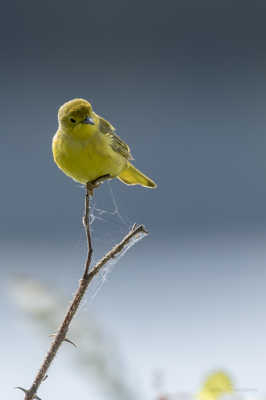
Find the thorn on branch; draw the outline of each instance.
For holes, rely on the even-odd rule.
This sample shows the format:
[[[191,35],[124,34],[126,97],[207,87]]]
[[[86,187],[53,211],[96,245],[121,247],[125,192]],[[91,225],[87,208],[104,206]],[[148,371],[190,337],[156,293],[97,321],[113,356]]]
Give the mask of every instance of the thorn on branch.
[[[18,389],[22,391],[27,395],[29,392],[29,391],[21,387],[15,387],[15,389]],[[43,400],[41,398],[36,395],[35,396],[34,394],[33,399],[38,400]]]
[[[77,345],[72,341],[66,338],[65,337],[64,341],[71,344],[75,347],[77,347]]]
[[[75,347],[77,347],[77,346],[74,342],[67,338],[66,338],[62,341],[64,341],[71,344]],[[50,334],[49,337],[54,337],[58,334],[55,333],[54,334]],[[47,375],[45,379],[49,376]]]
[[[27,394],[29,392],[27,390],[21,387],[16,387],[14,388],[22,391]]]

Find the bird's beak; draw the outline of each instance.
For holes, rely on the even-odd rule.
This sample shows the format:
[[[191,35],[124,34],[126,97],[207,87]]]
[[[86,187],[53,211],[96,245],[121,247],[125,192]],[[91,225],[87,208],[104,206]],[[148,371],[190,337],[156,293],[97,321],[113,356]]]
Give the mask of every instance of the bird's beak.
[[[95,125],[95,124],[92,118],[87,116],[83,121],[80,121],[84,124],[88,124]]]

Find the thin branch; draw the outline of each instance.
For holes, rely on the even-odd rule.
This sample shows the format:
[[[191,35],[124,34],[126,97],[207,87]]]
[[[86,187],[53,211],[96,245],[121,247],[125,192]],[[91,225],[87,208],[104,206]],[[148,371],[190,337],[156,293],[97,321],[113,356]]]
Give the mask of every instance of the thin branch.
[[[93,268],[89,270],[92,256],[92,250],[89,215],[90,212],[89,203],[90,198],[96,185],[86,184],[85,209],[83,221],[86,234],[88,246],[88,251],[82,278],[79,283],[79,286],[69,307],[62,323],[58,331],[55,335],[50,347],[30,389],[26,390],[20,387],[18,388],[25,392],[24,400],[28,400],[39,399],[36,395],[39,387],[47,376],[47,372],[61,345],[65,341],[69,341],[66,336],[71,322],[77,310],[89,284],[94,277],[108,262],[116,257],[116,256],[121,255],[122,251],[130,247],[129,246],[134,244],[137,239],[148,233],[143,225],[138,226],[134,225],[126,236],[105,255]],[[109,179],[106,175],[102,180]]]
[[[86,279],[88,275],[89,268],[91,263],[92,255],[93,252],[91,239],[90,228],[90,223],[89,219],[90,215],[90,206],[89,202],[90,198],[90,192],[92,195],[92,189],[93,190],[88,182],[86,185],[85,206],[85,210],[83,219],[83,223],[86,235],[87,240],[88,252],[86,261],[85,266],[84,274],[83,275],[83,279]]]

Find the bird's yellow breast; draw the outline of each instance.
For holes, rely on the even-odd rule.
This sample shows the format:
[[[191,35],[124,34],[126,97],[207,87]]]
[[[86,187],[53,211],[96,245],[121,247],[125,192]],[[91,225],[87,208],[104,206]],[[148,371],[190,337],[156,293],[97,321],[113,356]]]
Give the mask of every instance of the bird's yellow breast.
[[[108,137],[100,133],[95,126],[96,129],[90,131],[89,135],[83,135],[83,132],[77,132],[70,134],[58,130],[53,139],[52,147],[54,159],[59,168],[63,170],[63,172],[75,180],[83,184],[89,182],[93,181],[103,175],[109,174],[113,177],[118,176],[127,164],[127,160],[111,148]]]

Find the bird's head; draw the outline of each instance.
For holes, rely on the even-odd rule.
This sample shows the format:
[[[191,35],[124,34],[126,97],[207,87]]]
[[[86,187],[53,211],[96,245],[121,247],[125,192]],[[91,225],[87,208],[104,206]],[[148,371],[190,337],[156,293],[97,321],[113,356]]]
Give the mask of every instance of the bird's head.
[[[95,125],[93,118],[93,112],[91,104],[87,101],[83,99],[74,99],[67,102],[60,107],[58,113],[58,117],[59,127],[65,131],[70,132],[83,129],[82,128]]]

